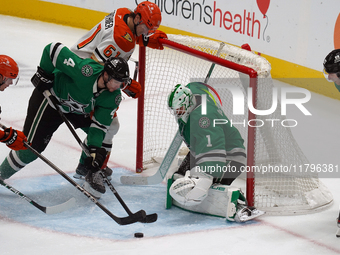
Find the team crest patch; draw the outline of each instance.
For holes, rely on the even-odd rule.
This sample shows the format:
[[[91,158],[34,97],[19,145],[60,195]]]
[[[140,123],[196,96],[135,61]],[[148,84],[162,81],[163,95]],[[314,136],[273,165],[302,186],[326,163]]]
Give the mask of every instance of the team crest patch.
[[[93,73],[93,68],[89,65],[84,65],[81,70],[82,74],[87,77],[91,76]]]
[[[123,36],[121,36],[127,40],[127,41],[132,42],[132,39],[129,33],[127,33]]]
[[[115,101],[115,102],[118,107],[121,101],[122,101],[122,97],[120,93],[119,95],[116,96]]]
[[[208,117],[201,117],[199,120],[199,126],[202,128],[208,128],[210,125],[210,121]]]

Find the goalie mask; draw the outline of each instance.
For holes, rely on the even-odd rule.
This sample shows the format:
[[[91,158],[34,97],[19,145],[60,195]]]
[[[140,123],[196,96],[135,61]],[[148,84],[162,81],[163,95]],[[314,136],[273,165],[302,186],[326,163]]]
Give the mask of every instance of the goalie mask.
[[[336,73],[339,79],[340,77],[340,49],[336,49],[329,53],[326,57],[323,64],[324,65],[324,69],[323,71],[326,78],[328,81],[328,77],[327,76],[331,73]]]
[[[13,84],[15,85],[18,81],[18,75],[19,69],[17,63],[10,57],[6,55],[0,55],[0,74],[2,77],[2,81],[0,84],[0,86],[6,82],[8,85]]]
[[[168,106],[171,113],[175,115],[178,119],[182,119],[186,124],[187,120],[187,119],[191,111],[194,109],[195,105],[195,99],[190,89],[187,87],[183,85],[179,84],[178,83],[170,94],[169,93],[168,100]]]

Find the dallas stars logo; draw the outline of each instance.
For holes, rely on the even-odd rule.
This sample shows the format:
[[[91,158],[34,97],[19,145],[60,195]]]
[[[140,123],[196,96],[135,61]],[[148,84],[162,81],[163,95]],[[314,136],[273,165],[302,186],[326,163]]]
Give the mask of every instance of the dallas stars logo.
[[[89,104],[83,104],[76,101],[68,94],[68,98],[67,100],[63,99],[60,99],[60,103],[64,106],[69,108],[69,112],[71,113],[78,112],[76,113],[86,114],[85,109],[86,108],[87,108]]]

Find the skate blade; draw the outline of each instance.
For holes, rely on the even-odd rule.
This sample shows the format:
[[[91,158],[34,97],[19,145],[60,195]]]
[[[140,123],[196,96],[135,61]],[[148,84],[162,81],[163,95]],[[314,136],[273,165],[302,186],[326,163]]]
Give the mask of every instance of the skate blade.
[[[73,178],[81,180],[85,180],[85,176],[75,173],[73,176]]]
[[[245,222],[251,220],[252,220],[265,214],[265,212],[263,211],[261,211],[257,210],[259,211],[255,214],[250,215],[252,216],[242,217],[239,222]]]
[[[97,199],[100,199],[102,194],[102,193],[99,192],[92,188],[88,182],[84,182],[83,186],[82,187],[94,197]]]

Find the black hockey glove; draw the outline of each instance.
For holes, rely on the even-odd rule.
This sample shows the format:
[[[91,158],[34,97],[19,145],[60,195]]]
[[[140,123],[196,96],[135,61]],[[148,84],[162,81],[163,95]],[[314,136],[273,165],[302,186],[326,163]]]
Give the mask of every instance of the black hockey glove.
[[[52,88],[53,87],[54,75],[55,74],[47,74],[42,68],[38,66],[37,71],[33,76],[31,79],[32,84],[41,92],[43,92]]]
[[[90,147],[89,150],[91,156],[86,158],[84,164],[85,162],[85,166],[93,172],[100,170],[105,160],[106,156],[106,151],[104,148],[94,147]]]

